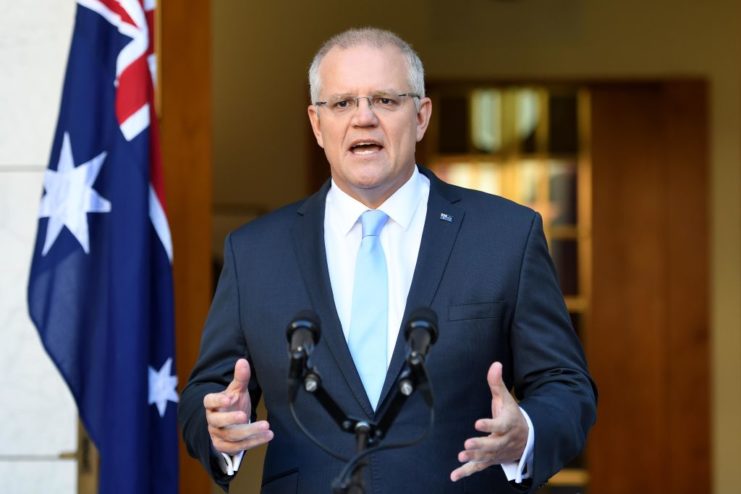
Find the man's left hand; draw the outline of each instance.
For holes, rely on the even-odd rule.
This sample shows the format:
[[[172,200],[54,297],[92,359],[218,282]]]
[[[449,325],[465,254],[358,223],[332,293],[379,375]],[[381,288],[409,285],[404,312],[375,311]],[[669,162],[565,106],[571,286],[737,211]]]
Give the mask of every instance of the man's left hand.
[[[526,447],[528,436],[528,425],[516,402],[503,382],[501,362],[494,362],[488,371],[487,379],[492,395],[492,402],[491,406],[492,418],[483,418],[476,421],[475,426],[476,431],[488,433],[488,436],[473,437],[466,440],[464,444],[465,449],[458,454],[458,460],[465,464],[453,471],[450,477],[454,482],[493,465],[519,461]]]

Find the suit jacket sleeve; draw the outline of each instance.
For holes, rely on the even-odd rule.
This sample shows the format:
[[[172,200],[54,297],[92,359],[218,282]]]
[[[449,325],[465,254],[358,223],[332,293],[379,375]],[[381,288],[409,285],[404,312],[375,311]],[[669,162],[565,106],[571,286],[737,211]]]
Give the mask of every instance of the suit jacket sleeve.
[[[203,332],[199,357],[188,384],[182,392],[178,412],[178,419],[189,454],[199,460],[216,483],[226,489],[231,478],[221,471],[207,428],[203,399],[206,394],[223,391],[232,379],[234,367],[237,359],[250,357],[243,335],[239,299],[239,286],[231,235],[225,240],[224,255],[224,265]],[[260,396],[260,391],[253,371],[249,386],[252,403],[252,420],[256,419],[255,408]]]
[[[544,236],[540,216],[535,214],[533,220],[521,264],[519,282],[511,329],[514,387],[521,406],[529,415],[534,425],[535,433],[534,461],[532,475],[534,491],[582,450],[588,430],[595,421],[597,392],[588,372],[582,348],[570,322]]]

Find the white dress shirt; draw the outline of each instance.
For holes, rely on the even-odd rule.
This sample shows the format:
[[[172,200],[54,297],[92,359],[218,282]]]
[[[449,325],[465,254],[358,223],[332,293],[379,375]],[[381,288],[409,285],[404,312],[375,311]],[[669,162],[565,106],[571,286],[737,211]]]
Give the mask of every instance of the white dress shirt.
[[[430,187],[429,179],[420,173],[415,166],[413,176],[378,208],[390,217],[379,236],[387,262],[388,284],[387,369],[390,362],[401,325],[422,238]],[[369,208],[344,192],[332,181],[326,200],[324,226],[324,236],[329,274],[335,304],[345,337],[349,335],[356,258],[362,238],[362,228],[359,217]],[[508,480],[520,483],[529,477],[532,470],[532,456],[534,440],[534,428],[526,412],[521,409],[529,428],[527,445],[520,461],[501,465]]]
[[[387,369],[390,362],[401,325],[422,238],[431,182],[415,168],[411,178],[378,208],[390,217],[381,231],[380,238],[387,264],[388,282]],[[346,340],[349,334],[356,259],[362,238],[361,214],[369,208],[347,194],[332,181],[326,197],[324,225],[324,237],[328,268],[334,301]],[[520,409],[528,424],[529,431],[527,444],[521,461],[501,465],[508,480],[520,483],[531,475],[534,439],[534,429],[530,419],[524,410]],[[224,454],[223,472],[232,475],[238,468],[242,457],[242,453],[232,457]]]
[[[412,177],[379,207],[389,218],[379,235],[387,265],[388,281],[387,368],[390,362],[404,313],[420,246],[426,213],[429,193],[429,180],[418,172],[416,166]],[[370,209],[342,191],[333,181],[327,195],[324,224],[324,237],[330,281],[335,304],[345,337],[349,336],[356,259],[362,238],[361,214]]]

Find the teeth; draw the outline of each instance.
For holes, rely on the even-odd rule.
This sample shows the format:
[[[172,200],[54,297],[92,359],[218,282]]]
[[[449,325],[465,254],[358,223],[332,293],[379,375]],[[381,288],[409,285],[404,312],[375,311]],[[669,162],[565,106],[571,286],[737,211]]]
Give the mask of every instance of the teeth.
[[[374,153],[380,151],[383,147],[379,142],[375,141],[358,141],[350,146],[350,151],[355,154],[369,154]]]

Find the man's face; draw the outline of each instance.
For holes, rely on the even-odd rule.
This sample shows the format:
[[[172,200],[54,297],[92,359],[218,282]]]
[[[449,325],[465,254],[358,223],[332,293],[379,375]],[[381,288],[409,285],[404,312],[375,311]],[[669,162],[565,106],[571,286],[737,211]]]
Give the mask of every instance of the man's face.
[[[376,208],[408,180],[414,170],[416,142],[422,139],[430,119],[431,103],[428,97],[420,99],[418,112],[413,97],[402,98],[398,110],[390,112],[370,107],[366,99],[359,100],[357,107],[339,115],[326,106],[309,106],[308,113],[317,142],[325,151],[334,181],[343,191],[371,208]],[[329,101],[341,97],[370,96],[380,94],[400,94],[412,92],[408,79],[407,63],[401,51],[392,45],[381,48],[362,45],[345,49],[334,47],[325,56],[320,66],[320,101]]]

